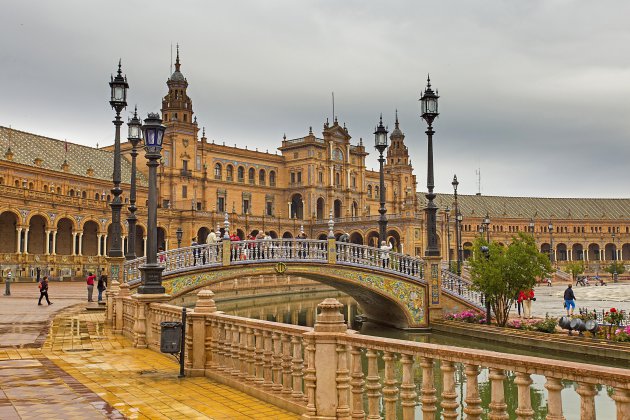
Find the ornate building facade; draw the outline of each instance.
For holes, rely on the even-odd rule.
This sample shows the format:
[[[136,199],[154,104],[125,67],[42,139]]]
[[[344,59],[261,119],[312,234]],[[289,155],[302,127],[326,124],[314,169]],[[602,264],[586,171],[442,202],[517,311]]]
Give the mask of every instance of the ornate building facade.
[[[326,121],[319,136],[310,128],[305,136],[279,140],[278,154],[230,146],[207,139],[205,129],[199,128],[178,54],[174,72],[168,80],[161,111],[166,128],[162,161],[158,171],[159,204],[158,221],[158,243],[166,249],[177,246],[176,230],[181,227],[184,233],[182,246],[189,245],[194,238],[203,243],[210,230],[223,230],[226,214],[232,231],[242,237],[264,231],[275,237],[294,238],[302,229],[311,238],[325,238],[329,218],[333,216],[337,235],[348,231],[352,242],[377,245],[379,196],[385,194],[388,220],[388,238],[399,251],[422,256],[425,246],[424,195],[416,193],[417,182],[397,115],[385,166],[385,191],[379,191],[379,172],[366,169],[365,160],[368,152],[362,140],[353,141],[348,129],[337,121]],[[110,241],[111,210],[109,206],[114,147],[93,148],[52,139],[0,126],[0,268],[4,274],[8,269],[23,277],[33,277],[38,269],[54,277],[77,277],[105,266],[105,257]],[[594,268],[609,260],[630,260],[630,199],[549,199],[473,196],[459,195],[459,206],[463,215],[462,234],[464,254],[478,233],[478,227],[486,213],[491,217],[491,239],[507,243],[516,232],[529,230],[530,221],[534,221],[536,238],[543,252],[549,252],[552,242],[556,261],[583,259]],[[436,199],[440,210],[439,241],[444,260],[455,257],[454,215],[447,217],[446,207],[454,208],[453,195],[442,194]],[[147,168],[141,152],[138,157],[138,238],[136,255],[144,256],[146,229]],[[123,203],[129,191],[131,144],[125,141],[122,145],[123,161]],[[123,245],[127,247],[126,228],[123,224]],[[548,221],[553,221],[553,234],[548,233]]]

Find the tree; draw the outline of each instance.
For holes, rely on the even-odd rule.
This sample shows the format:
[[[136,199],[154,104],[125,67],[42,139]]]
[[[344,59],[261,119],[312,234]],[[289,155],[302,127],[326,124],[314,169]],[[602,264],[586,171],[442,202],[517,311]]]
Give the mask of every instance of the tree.
[[[575,283],[576,280],[578,275],[584,273],[585,269],[583,261],[577,261],[569,263],[566,266],[566,271],[572,275],[572,278]]]
[[[507,247],[494,243],[488,243],[482,238],[478,238],[473,245],[473,256],[470,260],[470,272],[473,288],[483,293],[489,302],[497,320],[497,325],[504,326],[507,322],[510,309],[520,291],[533,288],[536,283],[536,279],[546,277],[553,271],[548,256],[539,252],[532,235],[521,232],[512,238],[511,242]]]
[[[612,275],[614,275],[615,271],[618,275],[625,273],[625,267],[623,263],[617,261],[613,261],[610,265],[605,268],[604,269],[604,270]]]

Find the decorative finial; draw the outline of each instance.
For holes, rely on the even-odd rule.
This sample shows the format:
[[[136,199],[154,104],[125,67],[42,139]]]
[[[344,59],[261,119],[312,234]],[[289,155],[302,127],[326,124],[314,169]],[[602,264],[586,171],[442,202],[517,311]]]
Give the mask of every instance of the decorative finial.
[[[177,72],[181,71],[180,70],[179,52],[179,46],[177,42],[176,47],[176,52],[177,50],[175,66]]]
[[[197,118],[195,115],[194,119],[193,124],[197,125]]]
[[[117,70],[118,76],[122,76],[121,64],[121,60],[119,57],[118,72]]]
[[[395,128],[398,129],[399,129],[399,125],[397,109],[395,111]]]
[[[286,133],[284,133],[283,136],[283,140],[286,141],[286,140],[287,136],[286,138]]]
[[[429,89],[431,88],[430,75],[428,72],[427,79],[427,88]]]
[[[333,218],[333,211],[332,208],[329,212],[329,220],[328,224],[329,230],[327,238],[332,239],[334,239],[334,231],[333,233],[334,227],[334,223],[335,225]]]
[[[335,116],[334,120],[334,124],[337,125],[338,125],[338,120],[336,116]]]
[[[313,135],[312,126],[310,126],[309,129],[309,135]]]
[[[216,230],[215,235],[216,233],[217,238],[221,238],[220,229],[220,225],[221,224],[217,223]]]
[[[363,146],[363,142],[362,137],[360,137],[359,142],[359,146]]]
[[[206,136],[205,131],[205,127],[202,127],[202,137],[205,138]]]
[[[382,112],[380,115],[380,124],[382,127]]]
[[[229,232],[229,228],[230,224],[228,218],[229,217],[227,212],[225,213],[224,222],[224,239],[228,240],[230,239]]]

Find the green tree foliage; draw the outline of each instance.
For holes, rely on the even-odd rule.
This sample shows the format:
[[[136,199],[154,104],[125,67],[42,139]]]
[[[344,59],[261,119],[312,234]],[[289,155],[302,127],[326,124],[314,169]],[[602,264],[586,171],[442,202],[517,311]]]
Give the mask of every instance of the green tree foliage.
[[[572,278],[575,283],[576,280],[578,275],[584,273],[585,269],[583,261],[573,261],[575,262],[571,262],[566,265],[566,271],[572,275]]]
[[[552,268],[548,256],[538,252],[533,236],[522,232],[512,238],[512,242],[507,247],[494,243],[488,243],[482,238],[478,238],[473,245],[473,256],[470,260],[470,271],[473,287],[484,294],[488,300],[495,315],[498,325],[503,326],[507,323],[510,309],[517,297],[519,291],[533,288],[537,278],[544,278],[552,272]],[[487,250],[482,253],[482,247]]]
[[[615,267],[616,269],[616,273],[619,275],[624,273],[625,271],[625,267],[623,263],[617,261],[613,261],[610,265],[603,269],[605,271],[611,274],[611,275],[615,273]]]

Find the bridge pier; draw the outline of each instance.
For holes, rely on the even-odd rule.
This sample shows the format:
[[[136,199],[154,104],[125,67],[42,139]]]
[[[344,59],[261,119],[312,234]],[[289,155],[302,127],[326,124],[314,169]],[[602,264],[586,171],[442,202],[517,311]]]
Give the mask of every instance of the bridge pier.
[[[442,319],[443,314],[442,309],[443,308],[442,301],[442,286],[441,263],[441,256],[425,256],[426,268],[426,272],[425,277],[427,280],[429,287],[429,294],[428,298],[429,302],[429,316],[428,318],[429,322]]]

